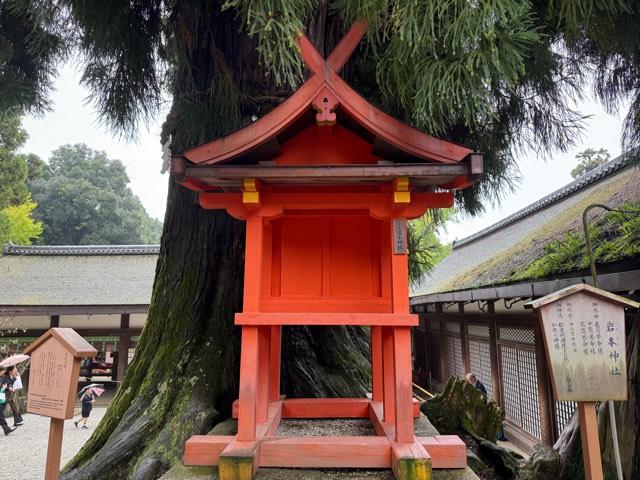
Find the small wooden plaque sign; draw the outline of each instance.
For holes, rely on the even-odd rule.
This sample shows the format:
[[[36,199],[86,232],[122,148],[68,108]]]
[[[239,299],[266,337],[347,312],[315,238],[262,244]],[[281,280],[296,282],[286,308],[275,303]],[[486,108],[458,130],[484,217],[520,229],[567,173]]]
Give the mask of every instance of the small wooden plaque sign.
[[[405,219],[393,219],[393,244],[394,254],[403,254],[407,253],[407,224]]]
[[[560,291],[530,303],[539,312],[551,373],[554,392],[556,400],[579,401],[627,400],[627,372],[624,315],[624,307],[634,303],[626,299],[586,285],[578,285]]]
[[[31,355],[31,363],[27,396],[27,412],[59,419],[69,419],[73,417],[74,404],[81,359],[85,357],[93,357],[98,353],[95,349],[71,328],[52,328],[28,347],[24,352]]]

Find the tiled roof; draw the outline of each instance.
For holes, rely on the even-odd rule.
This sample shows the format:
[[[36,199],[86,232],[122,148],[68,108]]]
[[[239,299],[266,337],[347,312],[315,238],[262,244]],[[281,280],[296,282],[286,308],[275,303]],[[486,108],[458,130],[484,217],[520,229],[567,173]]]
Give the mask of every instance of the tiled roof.
[[[99,245],[61,246],[20,245],[6,244],[3,247],[3,255],[40,255],[44,256],[63,255],[75,255],[79,256],[96,255],[159,255],[160,245]]]
[[[628,155],[621,155],[621,156],[598,167],[577,178],[577,179],[526,207],[498,222],[463,239],[453,242],[454,248],[462,246],[486,236],[493,232],[501,229],[529,215],[532,215],[548,206],[574,194],[576,192],[594,184],[620,170],[627,167],[634,159]]]
[[[119,305],[149,305],[159,250],[159,246],[29,246],[5,245],[3,249],[4,254],[0,259],[0,306],[30,306]]]
[[[429,274],[424,276],[419,285],[412,288],[411,296],[415,297],[437,293],[458,291],[507,284],[513,272],[521,270],[544,255],[544,248],[550,241],[562,238],[569,232],[582,232],[581,219],[582,212],[588,204],[601,203],[611,206],[640,201],[640,171],[632,165],[637,161],[637,156],[623,155],[591,171],[565,186],[498,222],[453,244],[452,252]]]

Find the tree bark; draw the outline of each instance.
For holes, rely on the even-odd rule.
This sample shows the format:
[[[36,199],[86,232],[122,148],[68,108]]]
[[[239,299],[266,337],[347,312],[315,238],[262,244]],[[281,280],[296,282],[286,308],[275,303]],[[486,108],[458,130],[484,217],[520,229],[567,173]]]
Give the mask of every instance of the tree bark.
[[[136,353],[118,393],[89,441],[63,471],[62,480],[131,478],[141,480],[156,478],[181,459],[185,441],[192,435],[206,433],[219,421],[229,416],[232,401],[237,397],[239,362],[239,329],[233,325],[233,314],[241,310],[244,254],[244,224],[219,211],[209,211],[199,208],[194,193],[170,181],[164,229],[148,319],[136,349]],[[172,134],[172,147],[175,152],[226,133],[235,126],[232,118],[216,122],[205,120],[219,114],[214,109],[227,100],[221,97],[210,103],[208,112],[205,100],[222,74],[241,93],[240,118],[245,119],[272,106],[259,104],[254,98],[281,95],[259,70],[254,44],[240,32],[241,25],[234,12],[221,13],[219,2],[178,2],[170,18],[176,35],[174,42],[178,57],[187,59],[187,69],[182,73],[177,66],[173,108],[164,127]],[[362,328],[291,327],[283,331],[283,391],[292,396],[364,396],[369,382],[368,331]],[[317,15],[313,16],[313,40],[324,50],[324,45],[336,43],[325,32],[337,32],[335,19],[329,19],[325,3],[320,2]],[[186,96],[188,101],[201,98],[202,104],[194,103],[193,109],[202,108],[209,118],[179,109]]]

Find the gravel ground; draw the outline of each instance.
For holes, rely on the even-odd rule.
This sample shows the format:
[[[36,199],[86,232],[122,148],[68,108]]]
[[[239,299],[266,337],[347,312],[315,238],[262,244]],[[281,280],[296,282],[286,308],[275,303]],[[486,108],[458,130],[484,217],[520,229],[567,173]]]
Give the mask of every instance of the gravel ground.
[[[42,480],[44,476],[49,427],[49,418],[30,414],[24,414],[24,424],[8,436],[2,435],[0,429],[0,452],[11,452],[11,454],[3,455],[2,468],[0,472],[0,480]],[[65,422],[63,437],[63,446],[61,458],[61,465],[67,463],[90,437],[105,412],[106,407],[93,407],[87,426],[90,428],[86,430],[74,427],[73,421],[69,420]],[[13,419],[9,417],[8,422],[11,427]]]

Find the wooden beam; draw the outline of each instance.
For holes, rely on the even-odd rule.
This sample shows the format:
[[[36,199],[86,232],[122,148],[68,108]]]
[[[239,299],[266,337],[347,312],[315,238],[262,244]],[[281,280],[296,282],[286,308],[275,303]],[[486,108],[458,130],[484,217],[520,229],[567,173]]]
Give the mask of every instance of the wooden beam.
[[[218,181],[225,181],[234,186],[241,186],[243,178],[256,178],[270,183],[289,182],[302,183],[307,180],[320,179],[327,183],[341,182],[348,183],[369,181],[374,182],[391,182],[398,177],[409,177],[412,186],[420,183],[419,178],[427,178],[431,183],[441,177],[445,183],[455,177],[468,175],[472,169],[466,164],[410,163],[396,163],[394,164],[337,165],[303,165],[293,166],[277,165],[273,166],[255,165],[194,165],[186,168],[186,177],[196,179],[214,184]]]
[[[456,435],[437,435],[430,437],[417,437],[417,441],[424,447],[431,457],[432,467],[437,469],[465,468],[467,465],[466,444]]]
[[[49,316],[56,315],[86,315],[103,314],[142,313],[148,313],[149,304],[139,305],[41,305],[8,305],[0,306],[0,315],[13,316],[20,316],[43,315]]]
[[[129,335],[122,334],[119,336],[118,349],[116,380],[122,381],[128,369],[128,354],[130,339]],[[129,330],[130,320],[130,314],[122,314],[121,317],[120,326],[121,330]]]
[[[258,326],[269,325],[347,325],[400,326],[418,326],[418,316],[414,314],[386,313],[308,313],[301,314],[297,313],[270,313],[244,312],[235,314],[235,325],[254,325]]]
[[[267,467],[302,468],[390,468],[390,442],[386,437],[366,436],[315,436],[313,437],[265,437],[261,443],[260,456],[260,465]]]
[[[554,445],[554,429],[555,419],[553,405],[553,395],[550,386],[550,378],[547,366],[547,356],[545,351],[544,342],[540,326],[540,321],[534,325],[534,335],[536,359],[536,368],[540,413],[541,439],[544,444],[550,447]]]
[[[279,402],[282,404],[282,418],[370,418],[370,401],[366,398],[298,398],[294,399],[286,399]],[[412,414],[415,419],[420,416],[420,404],[417,400],[413,399],[412,404]],[[232,403],[232,418],[237,419],[239,407],[238,399]]]
[[[108,328],[89,329],[73,328],[81,337],[92,336],[117,336],[121,335],[136,336],[140,335],[143,329],[132,328],[124,330],[119,328],[108,329]],[[19,331],[0,330],[0,336],[7,338],[39,337],[40,336],[47,332],[47,330],[39,329],[29,329],[31,330]]]
[[[597,424],[597,416],[595,402],[577,402],[583,459],[584,466],[585,480],[603,480],[603,473],[599,440],[599,436]]]

